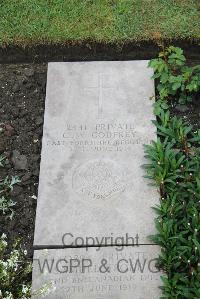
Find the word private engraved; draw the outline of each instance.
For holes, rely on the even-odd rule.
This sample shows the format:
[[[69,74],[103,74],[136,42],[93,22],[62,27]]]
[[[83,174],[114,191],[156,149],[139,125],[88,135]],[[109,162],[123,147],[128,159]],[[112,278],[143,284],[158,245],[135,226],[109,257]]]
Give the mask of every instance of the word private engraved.
[[[105,200],[112,197],[116,194],[125,190],[126,186],[126,172],[115,162],[111,160],[100,159],[98,160],[90,160],[77,167],[73,174],[72,183],[73,188],[76,193],[84,197],[84,198]]]

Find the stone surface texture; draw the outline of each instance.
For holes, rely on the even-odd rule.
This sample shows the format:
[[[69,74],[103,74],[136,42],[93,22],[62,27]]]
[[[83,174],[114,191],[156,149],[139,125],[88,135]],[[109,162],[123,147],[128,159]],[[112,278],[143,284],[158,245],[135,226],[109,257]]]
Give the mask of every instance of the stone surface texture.
[[[148,235],[155,233],[152,207],[158,202],[158,194],[155,188],[151,187],[144,177],[145,173],[141,166],[145,163],[143,145],[156,138],[155,129],[151,121],[153,117],[152,108],[154,92],[154,84],[151,78],[152,70],[147,67],[148,61],[113,61],[109,62],[81,62],[49,63],[48,70],[47,90],[45,111],[38,201],[34,244],[38,246],[63,245],[62,238],[65,233],[70,233],[75,237],[81,237],[85,238],[89,236],[100,239],[107,236],[119,237],[127,233],[131,236],[139,235],[139,244],[149,244]],[[95,240],[94,245],[99,245]],[[70,241],[66,245],[72,245]]]
[[[103,247],[98,252],[96,248],[88,248],[88,250],[81,248],[71,248],[56,250],[45,250],[35,251],[34,259],[33,278],[33,299],[38,299],[42,298],[41,294],[41,290],[48,286],[48,293],[44,298],[51,299],[129,299],[160,299],[161,293],[159,288],[160,284],[160,273],[155,267],[155,259],[159,253],[159,248],[154,245],[147,245],[136,247],[125,247],[122,251],[118,251],[112,247]],[[49,266],[47,269],[47,262]]]

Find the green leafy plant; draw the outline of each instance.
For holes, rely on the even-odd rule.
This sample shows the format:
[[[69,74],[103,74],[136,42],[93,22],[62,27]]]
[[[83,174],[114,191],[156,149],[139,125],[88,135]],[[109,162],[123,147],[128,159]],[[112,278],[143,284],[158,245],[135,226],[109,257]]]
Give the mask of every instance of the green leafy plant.
[[[177,47],[171,46],[159,53],[159,57],[150,61],[149,66],[154,69],[154,74],[153,78],[157,80],[158,83],[157,88],[158,93],[161,100],[173,100],[177,101],[181,104],[185,104],[192,101],[193,96],[200,92],[200,65],[192,67],[186,66],[186,59],[183,53],[183,50]]]
[[[147,171],[147,177],[153,181],[159,189],[160,195],[160,205],[153,207],[158,216],[155,220],[157,230],[157,234],[150,237],[156,244],[161,246],[161,252],[158,263],[166,274],[162,277],[163,283],[163,298],[167,299],[200,298],[200,158],[198,145],[200,144],[200,136],[192,131],[192,127],[187,125],[180,119],[169,117],[169,111],[161,110],[156,123],[158,129],[158,133],[161,137],[150,145],[145,146],[146,157],[151,161],[145,166]]]
[[[154,111],[156,118],[154,124],[157,128],[158,139],[151,144],[145,146],[145,154],[149,161],[145,166],[147,173],[147,178],[151,180],[158,188],[160,196],[160,203],[153,208],[156,214],[155,222],[157,233],[149,238],[162,249],[158,259],[158,266],[163,270],[162,281],[162,295],[161,299],[179,299],[200,298],[200,147],[200,130],[194,131],[193,127],[180,118],[175,117],[171,117],[168,104],[165,98],[161,96],[156,102],[154,106]],[[185,60],[182,55],[182,51],[178,51],[175,55],[168,55],[166,64],[173,64],[175,70],[184,65]],[[163,88],[169,89],[168,81],[162,81]],[[166,67],[161,60],[159,72]],[[174,95],[177,99],[180,95],[178,88]],[[174,54],[174,48],[170,46],[171,52],[169,52]],[[161,85],[158,84],[159,92]],[[160,59],[163,59],[163,53]]]

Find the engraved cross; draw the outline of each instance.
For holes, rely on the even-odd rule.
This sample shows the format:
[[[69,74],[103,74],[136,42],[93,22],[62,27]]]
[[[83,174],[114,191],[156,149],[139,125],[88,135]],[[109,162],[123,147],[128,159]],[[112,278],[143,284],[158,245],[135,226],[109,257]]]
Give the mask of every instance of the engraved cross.
[[[113,89],[114,91],[114,85],[113,87],[105,86],[103,80],[104,73],[99,73],[98,76],[97,86],[89,86],[84,88],[84,90],[90,91],[95,89],[98,96],[98,117],[99,119],[103,118],[103,102],[104,94],[104,90]]]

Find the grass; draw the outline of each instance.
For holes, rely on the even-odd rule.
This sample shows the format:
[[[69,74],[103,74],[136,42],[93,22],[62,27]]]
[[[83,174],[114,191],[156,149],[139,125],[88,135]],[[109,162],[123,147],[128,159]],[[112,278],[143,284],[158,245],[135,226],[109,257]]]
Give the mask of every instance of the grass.
[[[64,44],[68,42],[80,43],[87,40],[106,43],[111,42],[142,41],[166,39],[190,39],[195,40],[200,38],[200,0],[17,0],[13,1],[7,0],[0,0],[0,45],[25,45],[47,43],[59,43]]]

